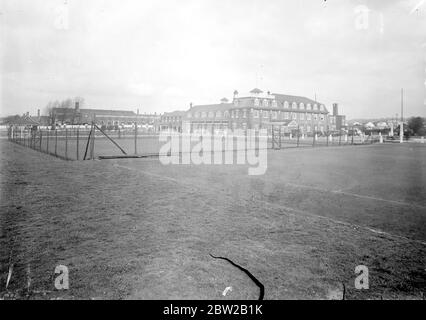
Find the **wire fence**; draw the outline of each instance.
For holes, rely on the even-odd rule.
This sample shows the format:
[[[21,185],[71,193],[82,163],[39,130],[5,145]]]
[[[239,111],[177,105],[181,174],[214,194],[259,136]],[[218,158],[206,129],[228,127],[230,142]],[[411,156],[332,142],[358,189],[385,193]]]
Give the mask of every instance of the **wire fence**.
[[[162,147],[166,143],[171,142],[160,138],[160,133],[153,133],[139,132],[138,128],[111,130],[104,130],[93,123],[90,128],[80,128],[45,130],[21,127],[10,127],[8,131],[8,139],[14,143],[66,160],[77,160],[100,159],[122,157],[135,157],[158,156]],[[322,133],[310,134],[285,132],[279,129],[273,128],[268,130],[266,148],[276,150],[292,148],[337,146],[360,145],[391,142],[390,137],[379,134],[360,135],[341,133],[320,134]],[[223,150],[230,148],[235,151],[240,148],[259,148],[259,144],[240,144],[242,137],[247,142],[248,132],[240,130],[240,136],[234,134],[232,142],[226,141],[227,133],[209,135],[215,139],[224,139],[221,143]],[[181,152],[184,138],[190,139],[189,146],[191,150],[200,141],[192,139],[194,135],[182,133],[171,132],[170,136],[179,137],[179,152]],[[201,137],[205,137],[204,133],[199,133]]]

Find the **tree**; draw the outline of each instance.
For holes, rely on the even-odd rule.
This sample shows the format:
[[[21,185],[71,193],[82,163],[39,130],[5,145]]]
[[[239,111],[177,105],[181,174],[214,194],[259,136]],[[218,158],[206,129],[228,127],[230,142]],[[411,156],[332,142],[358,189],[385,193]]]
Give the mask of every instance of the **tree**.
[[[412,117],[408,122],[408,127],[412,130],[415,135],[419,135],[421,136],[425,135],[426,131],[424,123],[424,119],[420,117]]]

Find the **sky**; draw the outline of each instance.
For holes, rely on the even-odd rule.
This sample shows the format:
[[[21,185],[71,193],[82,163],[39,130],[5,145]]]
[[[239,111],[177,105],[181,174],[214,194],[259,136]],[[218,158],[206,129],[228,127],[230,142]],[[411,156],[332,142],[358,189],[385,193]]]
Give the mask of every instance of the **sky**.
[[[400,112],[401,88],[404,88],[404,116],[426,116],[426,1],[369,0],[286,0],[61,0],[0,0],[0,116],[44,111],[48,102],[78,96],[85,98],[85,107],[130,110],[150,113],[189,109],[189,104],[218,103],[223,96],[231,100],[234,90],[245,93],[256,87],[271,92],[303,96],[320,101],[331,110],[331,103],[338,102],[340,112],[350,118],[393,117]]]

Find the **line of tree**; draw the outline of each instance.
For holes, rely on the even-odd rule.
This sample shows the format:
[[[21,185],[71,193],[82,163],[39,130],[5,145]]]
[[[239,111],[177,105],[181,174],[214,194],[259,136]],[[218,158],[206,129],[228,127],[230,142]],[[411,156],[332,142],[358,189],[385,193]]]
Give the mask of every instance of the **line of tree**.
[[[408,127],[410,130],[411,135],[421,136],[425,136],[426,134],[425,119],[421,117],[413,117],[409,119],[408,123]]]
[[[60,101],[57,100],[48,102],[48,103],[45,107],[44,113],[48,115],[52,125],[56,123],[57,121],[64,122],[71,116],[72,118],[72,122],[74,122],[75,112],[75,105],[77,101],[81,108],[84,104],[84,98],[80,97],[76,97],[74,98],[68,98],[64,100]],[[62,111],[59,118],[55,111],[60,108]]]

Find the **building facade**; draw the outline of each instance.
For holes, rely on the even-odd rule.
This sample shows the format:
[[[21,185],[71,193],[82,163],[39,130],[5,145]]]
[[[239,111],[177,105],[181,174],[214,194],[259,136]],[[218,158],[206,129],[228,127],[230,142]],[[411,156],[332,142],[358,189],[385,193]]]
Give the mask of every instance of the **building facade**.
[[[93,120],[99,125],[111,126],[120,125],[133,125],[135,122],[139,125],[154,125],[159,119],[161,115],[153,114],[139,114],[139,109],[137,113],[132,111],[97,109],[88,109],[86,108],[80,109],[78,103],[76,103],[74,108],[52,108],[51,114],[52,124],[90,124]]]
[[[208,131],[209,132],[240,129],[265,129],[280,128],[285,132],[297,131],[306,134],[326,134],[343,128],[344,117],[337,114],[331,115],[323,103],[299,96],[294,96],[269,92],[265,93],[256,88],[249,92],[249,94],[241,96],[235,90],[232,102],[227,101],[225,97],[219,104],[205,105],[197,105],[190,108],[186,113],[182,121],[182,127],[184,132]],[[335,110],[337,112],[337,104]]]
[[[156,126],[158,131],[168,131],[181,132],[183,131],[182,126],[183,120],[186,114],[186,111],[175,111],[173,112],[168,112],[161,115],[159,121]]]

